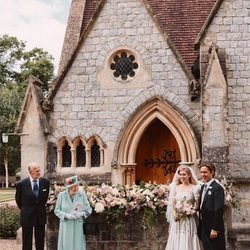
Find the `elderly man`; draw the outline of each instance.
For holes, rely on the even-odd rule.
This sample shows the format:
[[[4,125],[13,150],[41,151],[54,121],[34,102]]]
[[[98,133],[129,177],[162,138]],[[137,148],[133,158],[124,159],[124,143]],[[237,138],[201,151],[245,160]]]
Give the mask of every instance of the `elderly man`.
[[[21,211],[20,214],[20,222],[22,229],[22,250],[32,250],[32,246],[33,230],[35,234],[35,242],[36,250],[44,250],[45,223],[46,225],[46,207],[45,207],[48,197],[50,184],[48,180],[44,178],[40,177],[41,173],[40,167],[36,162],[32,162],[28,165],[29,177],[18,182],[16,186],[16,194],[15,198],[18,206]]]

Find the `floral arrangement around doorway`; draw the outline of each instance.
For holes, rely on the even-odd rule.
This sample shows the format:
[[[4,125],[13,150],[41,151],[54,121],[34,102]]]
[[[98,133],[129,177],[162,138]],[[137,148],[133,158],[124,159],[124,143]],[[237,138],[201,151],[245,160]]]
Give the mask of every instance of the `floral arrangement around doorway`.
[[[88,186],[84,183],[80,188],[84,189],[88,197],[91,206],[96,213],[106,213],[107,221],[114,226],[114,229],[118,231],[122,231],[125,225],[125,221],[137,213],[142,211],[141,226],[144,230],[151,228],[157,221],[157,215],[160,213],[165,213],[168,201],[169,189],[169,185],[146,183],[142,183],[139,185],[134,185],[130,186],[126,185],[111,185],[103,184],[99,186]],[[225,189],[225,204],[231,207],[235,210],[239,211],[240,207],[240,200],[237,194],[234,190],[233,181],[229,178],[223,175],[224,176],[220,176],[220,181],[218,180]],[[49,199],[47,205],[47,211],[50,212],[54,210],[55,205],[58,194],[63,190],[63,186],[58,186],[57,184],[53,184],[51,188]],[[185,214],[190,213],[192,209],[191,206]]]
[[[130,186],[126,185],[111,185],[103,184],[100,186],[86,186],[85,183],[82,187],[85,191],[91,206],[96,213],[107,213],[107,221],[114,226],[114,228],[118,231],[122,230],[125,225],[125,220],[130,216],[132,216],[142,210],[142,218],[141,225],[143,229],[149,229],[156,221],[158,212],[159,213],[165,212],[169,194],[168,185],[160,185],[148,183],[142,183],[139,185],[134,185]],[[63,186],[59,186],[55,184],[51,186],[50,196],[48,202],[47,211],[50,212],[54,210],[55,205],[58,194],[63,190]]]
[[[128,216],[132,216],[142,210],[143,214],[141,223],[142,229],[148,229],[156,222],[157,214],[165,211],[168,199],[168,185],[159,185],[148,183],[141,183],[141,185],[134,185],[130,186],[124,185],[115,185],[111,186],[103,184],[101,186],[87,187],[86,190],[91,206],[93,207],[96,213],[107,212],[108,221],[115,225],[115,229],[120,230],[124,225],[123,220]]]

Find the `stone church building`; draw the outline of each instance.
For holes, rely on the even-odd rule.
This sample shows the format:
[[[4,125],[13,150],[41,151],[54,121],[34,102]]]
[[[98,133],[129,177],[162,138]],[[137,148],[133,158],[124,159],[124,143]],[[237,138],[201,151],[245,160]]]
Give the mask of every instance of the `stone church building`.
[[[199,174],[198,164],[205,159],[215,163],[219,173],[231,173],[237,184],[237,189],[242,200],[242,214],[233,216],[233,227],[242,246],[249,244],[250,226],[250,195],[249,191],[250,177],[250,0],[72,0],[57,78],[50,85],[48,96],[44,99],[41,87],[43,83],[34,77],[30,77],[16,131],[30,134],[22,138],[21,154],[22,162],[21,178],[27,176],[27,163],[34,160],[41,165],[43,173],[53,180],[62,181],[67,176],[76,174],[88,183],[113,183],[128,184],[144,182],[169,183],[180,161],[189,165]]]

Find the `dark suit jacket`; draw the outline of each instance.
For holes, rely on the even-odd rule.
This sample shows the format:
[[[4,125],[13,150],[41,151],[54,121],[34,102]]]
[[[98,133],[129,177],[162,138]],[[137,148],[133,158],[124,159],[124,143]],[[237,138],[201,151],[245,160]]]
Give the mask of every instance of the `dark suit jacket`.
[[[206,193],[201,207],[200,208],[200,214],[199,221],[198,234],[200,238],[203,243],[204,250],[225,250],[224,222],[223,218],[224,204],[224,190],[222,186],[215,181],[213,181],[208,188]],[[214,239],[210,239],[210,233],[212,229],[218,232],[218,237]],[[201,190],[201,194],[202,194],[204,186],[202,186]]]
[[[32,188],[30,181],[30,177],[22,180],[16,184],[16,194],[15,196],[16,202],[18,206],[21,211],[20,216],[20,222],[21,226],[26,226],[45,225],[46,223],[46,208],[45,206],[48,198],[49,192],[49,188],[50,184],[48,180],[44,178],[39,178],[39,196],[37,199],[33,193]]]
[[[202,224],[205,228],[210,234],[211,229],[215,230],[221,233],[224,233],[224,223],[223,219],[224,205],[224,190],[222,186],[215,181],[213,181],[210,186],[209,186],[204,198],[200,211],[202,219]],[[203,190],[204,186],[202,186],[201,191],[202,194]]]

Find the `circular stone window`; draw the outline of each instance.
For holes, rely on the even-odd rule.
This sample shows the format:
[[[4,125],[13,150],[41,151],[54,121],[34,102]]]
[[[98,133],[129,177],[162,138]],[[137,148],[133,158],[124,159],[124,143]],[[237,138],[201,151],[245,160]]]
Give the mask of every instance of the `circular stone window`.
[[[120,79],[124,81],[128,80],[136,75],[136,71],[138,68],[138,64],[135,59],[135,56],[130,53],[126,51],[122,51],[124,52],[117,53],[114,55],[111,61],[110,68],[112,70],[114,78]]]

